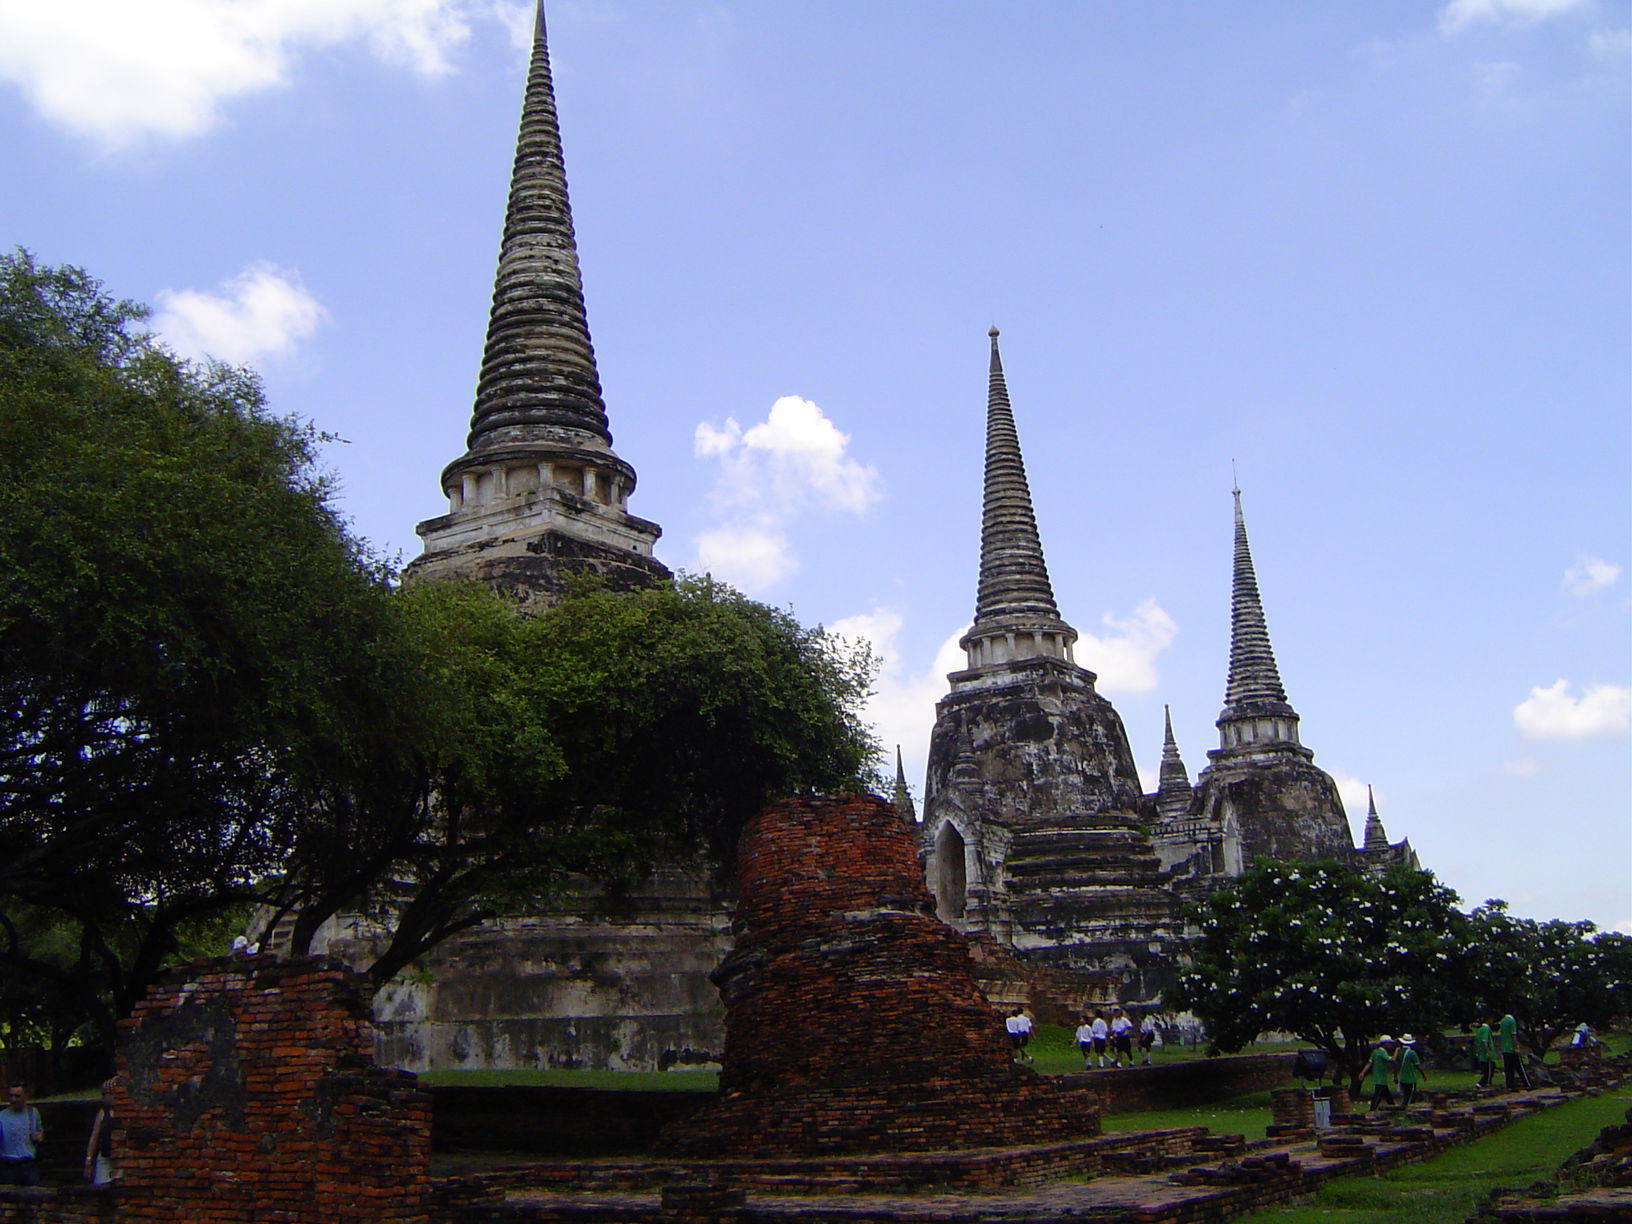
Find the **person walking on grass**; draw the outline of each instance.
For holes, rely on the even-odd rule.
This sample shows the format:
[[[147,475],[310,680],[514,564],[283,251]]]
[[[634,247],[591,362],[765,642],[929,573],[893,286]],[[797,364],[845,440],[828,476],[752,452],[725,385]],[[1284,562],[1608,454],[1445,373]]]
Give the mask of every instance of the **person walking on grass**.
[[[1015,1007],[1006,1021],[1006,1027],[1014,1054],[1018,1061],[1030,1062],[1034,1060],[1027,1050],[1032,1030],[1032,1023],[1022,1007]]]
[[[1089,1015],[1085,1012],[1079,1016],[1079,1024],[1075,1033],[1075,1040],[1084,1060],[1084,1069],[1091,1069],[1093,1044],[1092,1027]]]
[[[1369,1110],[1375,1110],[1385,1104],[1391,1106],[1395,1103],[1388,1083],[1395,1070],[1394,1049],[1394,1039],[1388,1035],[1383,1035],[1379,1039],[1370,1057],[1369,1066],[1373,1089]]]
[[[1494,1074],[1495,1060],[1495,1045],[1492,1031],[1489,1021],[1482,1019],[1473,1032],[1472,1041],[1473,1059],[1480,1073],[1477,1087],[1482,1090],[1489,1089]]]
[[[1110,1034],[1113,1050],[1113,1066],[1120,1068],[1124,1065],[1122,1059],[1126,1056],[1128,1068],[1133,1065],[1132,1037],[1133,1024],[1121,1007],[1115,1007],[1113,1011],[1113,1017],[1110,1023]]]
[[[1096,1009],[1091,1026],[1091,1035],[1097,1066],[1101,1068],[1105,1067],[1105,1057],[1108,1040],[1109,1029],[1102,1011]]]
[[[1141,1065],[1150,1065],[1152,1061],[1152,1052],[1158,1037],[1158,1027],[1153,1013],[1147,1012],[1142,1019],[1139,1028],[1139,1047],[1142,1054]]]
[[[1503,1059],[1504,1075],[1507,1089],[1511,1092],[1519,1082],[1528,1091],[1532,1085],[1517,1046],[1517,1021],[1510,1011],[1501,1017],[1498,1027],[1498,1047]]]
[[[1401,1105],[1408,1108],[1412,1103],[1419,1083],[1426,1082],[1427,1076],[1415,1047],[1415,1039],[1409,1032],[1399,1038],[1400,1049],[1397,1076],[1402,1095]]]

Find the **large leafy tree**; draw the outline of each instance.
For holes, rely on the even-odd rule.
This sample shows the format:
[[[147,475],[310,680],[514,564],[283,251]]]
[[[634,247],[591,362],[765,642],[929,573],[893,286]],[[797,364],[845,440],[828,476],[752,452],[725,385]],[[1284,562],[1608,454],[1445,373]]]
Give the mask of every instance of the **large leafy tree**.
[[[1386,1031],[1432,1031],[1453,1015],[1465,920],[1455,909],[1456,895],[1425,872],[1394,868],[1380,875],[1366,874],[1334,861],[1287,863],[1259,860],[1246,872],[1192,908],[1191,919],[1199,929],[1188,965],[1169,1003],[1193,1011],[1204,1021],[1215,1045],[1227,1053],[1238,1050],[1264,1032],[1288,1032],[1325,1052],[1357,1092],[1372,1039]]]
[[[1632,939],[1616,932],[1597,933],[1592,922],[1530,919],[1512,915],[1505,901],[1491,899],[1470,914],[1471,938],[1468,961],[1470,993],[1482,1015],[1495,1016],[1511,1012],[1517,1021],[1520,1040],[1535,1055],[1542,1058],[1555,1040],[1583,1021],[1597,1027],[1612,1024],[1627,1013],[1632,974]]]
[[[412,584],[399,596],[424,674],[421,688],[433,733],[423,741],[422,790],[380,794],[373,810],[347,806],[348,824],[325,818],[309,830],[287,885],[299,951],[324,919],[342,910],[374,913],[389,933],[369,973],[382,983],[439,940],[490,917],[548,900],[569,877],[586,874],[603,883],[627,883],[661,860],[709,863],[729,869],[742,822],[770,799],[803,792],[847,790],[872,785],[876,746],[857,716],[871,673],[871,657],[709,579],[684,580],[620,594],[586,581],[544,611],[529,613],[481,587],[463,583]]]
[[[111,299],[82,270],[42,267],[20,252],[0,259],[0,965],[11,975],[81,995],[103,1034],[196,925],[253,896],[255,881],[284,863],[292,834],[310,810],[304,781],[316,765],[379,759],[392,740],[371,735],[391,719],[390,592],[385,573],[343,530],[314,461],[318,438],[307,425],[269,414],[253,374],[220,364],[195,365],[173,358],[142,329],[143,307]],[[39,937],[41,911],[53,913],[51,940]]]
[[[370,972],[383,981],[448,934],[539,900],[574,872],[616,882],[674,854],[729,863],[740,823],[760,804],[787,794],[869,784],[875,745],[857,718],[871,660],[719,584],[690,580],[620,596],[587,582],[538,616],[466,583],[398,587],[333,513],[310,426],[269,413],[252,373],[177,360],[142,330],[143,308],[109,298],[81,270],[42,267],[22,253],[0,259],[0,1011],[0,1023],[65,1039],[87,1026],[103,1037],[167,962],[188,955],[255,904],[292,917],[297,952],[337,912],[376,913],[390,932]]]

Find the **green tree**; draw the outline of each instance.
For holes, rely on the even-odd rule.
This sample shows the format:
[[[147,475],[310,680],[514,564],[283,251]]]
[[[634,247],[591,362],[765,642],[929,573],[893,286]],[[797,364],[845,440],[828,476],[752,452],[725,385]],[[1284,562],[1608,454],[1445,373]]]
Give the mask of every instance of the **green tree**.
[[[303,423],[268,414],[255,376],[229,366],[180,362],[142,330],[143,307],[111,299],[80,269],[42,267],[20,252],[0,259],[0,742],[0,971],[9,975],[8,995],[56,988],[66,965],[78,991],[105,1001],[91,1012],[104,1035],[199,923],[256,895],[256,880],[283,867],[293,834],[311,812],[307,779],[337,762],[381,761],[394,704],[387,659],[392,594],[385,571],[345,532],[314,459],[319,437]],[[39,939],[41,910],[54,914],[55,941]]]
[[[319,821],[297,856],[288,905],[296,914],[294,945],[301,949],[325,918],[346,909],[373,913],[391,933],[369,973],[382,983],[444,937],[493,916],[543,902],[570,877],[586,874],[604,883],[630,882],[659,860],[703,861],[729,869],[742,823],[768,801],[793,794],[875,786],[876,745],[857,714],[873,669],[870,656],[709,579],[686,579],[635,592],[615,593],[586,580],[549,608],[527,614],[510,601],[471,583],[410,584],[398,597],[418,647],[422,700],[431,732],[423,742],[422,790],[385,796],[386,807],[353,823],[391,831],[383,837],[358,836],[356,826],[319,848],[337,822]]]
[[[218,941],[252,904],[292,918],[295,951],[337,912],[374,913],[391,929],[371,972],[383,981],[453,931],[539,901],[577,872],[615,883],[676,854],[729,864],[740,823],[765,801],[799,792],[868,785],[876,746],[858,718],[871,660],[724,586],[696,579],[618,595],[586,582],[536,616],[479,587],[456,583],[395,586],[392,574],[344,530],[315,459],[320,438],[307,424],[268,413],[256,378],[241,368],[179,361],[142,330],[143,307],[109,298],[82,270],[43,267],[21,252],[0,259],[0,963],[0,1024],[66,1041],[89,1028],[110,1042],[114,1024],[166,964]]]
[[[1425,872],[1394,868],[1381,875],[1367,875],[1338,862],[1284,863],[1260,859],[1245,873],[1190,909],[1190,918],[1200,930],[1192,945],[1192,958],[1168,1004],[1191,1010],[1203,1020],[1215,1045],[1226,1053],[1238,1050],[1264,1032],[1289,1032],[1325,1052],[1358,1092],[1372,1038],[1386,1031],[1434,1032],[1453,1012],[1466,920],[1455,910],[1456,895]]]
[[[1497,1016],[1511,1011],[1518,1023],[1519,1040],[1540,1059],[1556,1040],[1583,1021],[1599,1028],[1613,1023],[1626,1013],[1629,978],[1628,948],[1632,941],[1616,932],[1597,933],[1593,922],[1527,919],[1511,914],[1505,900],[1489,900],[1471,912],[1471,940],[1469,961],[1470,995],[1484,1014]]]

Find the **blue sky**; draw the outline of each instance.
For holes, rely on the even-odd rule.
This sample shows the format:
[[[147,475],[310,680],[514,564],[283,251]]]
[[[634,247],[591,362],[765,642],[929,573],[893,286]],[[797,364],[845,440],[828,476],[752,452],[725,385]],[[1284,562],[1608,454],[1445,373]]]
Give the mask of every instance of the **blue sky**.
[[[1239,477],[1269,629],[1306,744],[1343,785],[1357,832],[1370,782],[1386,825],[1470,903],[1503,896],[1521,913],[1632,928],[1632,8],[1622,0],[1371,0],[1366,5],[560,0],[548,6],[552,56],[589,313],[617,449],[641,476],[630,509],[664,525],[658,555],[674,568],[707,568],[804,619],[869,636],[885,662],[873,713],[920,791],[928,729],[975,595],[988,325],[996,322],[1055,594],[1153,786],[1166,702],[1192,775],[1214,746],[1227,666],[1232,464]],[[150,302],[171,345],[255,365],[274,404],[344,438],[328,452],[356,530],[406,560],[419,551],[413,524],[442,512],[437,473],[464,449],[524,72],[528,5],[497,0],[0,0],[0,243],[91,269],[114,293]]]

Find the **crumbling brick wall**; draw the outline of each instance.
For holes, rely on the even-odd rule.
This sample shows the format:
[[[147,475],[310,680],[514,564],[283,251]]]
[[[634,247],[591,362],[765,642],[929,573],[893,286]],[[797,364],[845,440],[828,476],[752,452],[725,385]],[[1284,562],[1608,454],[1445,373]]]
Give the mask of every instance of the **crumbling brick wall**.
[[[798,799],[772,806],[750,821],[740,842],[736,946],[715,974],[727,1012],[719,1101],[669,1130],[661,1147],[673,1153],[781,1156],[851,1151],[910,1151],[1057,1141],[1098,1134],[1098,1098],[1091,1091],[1046,1080],[1012,1063],[1002,1018],[979,992],[964,937],[935,917],[910,832],[890,805],[872,797]]]
[[[258,956],[199,962],[169,974],[123,1023],[115,1095],[121,1224],[156,1221],[196,1224],[242,1224],[273,1219],[293,1224],[425,1224],[430,1144],[430,1105],[409,1074],[375,1068],[367,1007],[355,974],[334,962],[308,958],[282,961]]]

